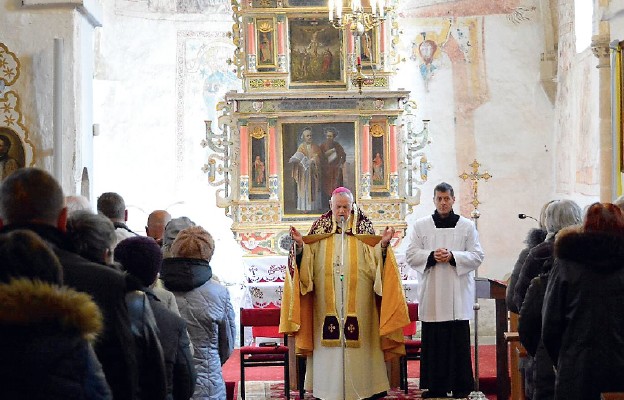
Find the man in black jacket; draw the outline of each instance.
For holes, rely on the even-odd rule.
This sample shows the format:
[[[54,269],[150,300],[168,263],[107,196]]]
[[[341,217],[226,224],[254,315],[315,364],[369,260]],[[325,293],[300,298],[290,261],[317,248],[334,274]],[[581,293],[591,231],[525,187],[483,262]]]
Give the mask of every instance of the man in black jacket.
[[[28,229],[38,234],[52,247],[63,267],[64,284],[77,290],[90,294],[103,313],[104,319],[104,331],[95,344],[95,351],[102,366],[115,400],[136,400],[137,386],[137,372],[133,340],[125,300],[125,293],[136,288],[130,286],[125,275],[115,270],[89,261],[72,252],[66,240],[65,233],[67,216],[62,189],[54,178],[45,171],[34,168],[22,168],[4,180],[0,186],[0,234],[17,229]]]

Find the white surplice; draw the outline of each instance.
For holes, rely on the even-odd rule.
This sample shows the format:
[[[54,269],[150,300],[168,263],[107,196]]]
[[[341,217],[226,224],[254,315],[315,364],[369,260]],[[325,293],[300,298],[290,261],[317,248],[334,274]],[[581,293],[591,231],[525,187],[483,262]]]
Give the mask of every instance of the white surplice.
[[[409,240],[409,246],[406,253],[406,262],[421,275],[421,283],[418,296],[419,302],[419,320],[427,322],[437,322],[472,319],[474,314],[473,308],[475,292],[474,272],[483,261],[484,255],[480,245],[478,233],[473,222],[466,218],[460,216],[455,228],[436,228],[432,216],[428,216],[415,221]],[[429,255],[438,248],[446,248],[452,252],[456,266],[446,263],[437,263],[426,270],[426,266]]]

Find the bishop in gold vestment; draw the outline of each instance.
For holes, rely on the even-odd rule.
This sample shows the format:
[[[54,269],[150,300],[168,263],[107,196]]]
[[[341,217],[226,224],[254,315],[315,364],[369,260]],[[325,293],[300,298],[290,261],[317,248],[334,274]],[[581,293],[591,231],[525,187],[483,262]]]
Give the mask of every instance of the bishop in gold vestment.
[[[295,228],[291,229],[296,250],[292,251],[283,295],[280,332],[294,334],[297,353],[307,355],[306,390],[312,390],[314,397],[328,400],[369,398],[389,389],[385,361],[404,354],[402,328],[410,322],[396,262],[389,243],[395,231],[387,227],[382,236],[375,236],[371,222],[358,210],[354,210],[352,193],[343,187],[335,190],[331,200],[332,210],[322,216],[313,224],[309,235],[303,237]]]

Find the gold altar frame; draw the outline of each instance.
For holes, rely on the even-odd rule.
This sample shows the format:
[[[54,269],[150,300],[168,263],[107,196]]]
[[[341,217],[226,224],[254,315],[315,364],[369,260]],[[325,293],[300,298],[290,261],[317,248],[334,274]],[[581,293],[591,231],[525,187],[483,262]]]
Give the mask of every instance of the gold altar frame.
[[[326,14],[313,17],[290,17],[288,21],[289,25],[288,34],[290,57],[289,65],[290,75],[290,88],[314,88],[323,87],[346,88],[346,80],[344,66],[344,56],[343,31],[334,28],[328,20]]]
[[[330,121],[320,122],[316,120],[313,122],[303,121],[282,122],[280,126],[280,140],[279,147],[281,155],[281,172],[282,192],[280,198],[284,219],[289,220],[298,219],[302,217],[308,217],[312,219],[329,210],[329,200],[331,191],[323,192],[323,186],[327,180],[326,171],[320,171],[318,178],[318,189],[316,193],[319,200],[318,206],[305,210],[299,209],[297,204],[298,200],[297,185],[293,176],[293,165],[290,161],[302,142],[301,135],[305,128],[312,128],[312,142],[320,148],[325,140],[325,130],[332,127],[337,133],[335,140],[342,146],[346,154],[346,160],[342,169],[343,181],[341,185],[349,188],[357,200],[357,194],[360,170],[359,148],[360,144],[358,139],[359,125],[356,121]]]

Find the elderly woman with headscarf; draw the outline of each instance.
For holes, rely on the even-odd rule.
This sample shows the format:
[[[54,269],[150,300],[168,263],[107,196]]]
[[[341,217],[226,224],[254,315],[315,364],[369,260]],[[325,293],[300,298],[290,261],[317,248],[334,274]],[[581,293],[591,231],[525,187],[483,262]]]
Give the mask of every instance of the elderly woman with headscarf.
[[[214,252],[215,244],[211,235],[199,225],[181,230],[171,246],[172,258],[164,258],[160,276],[166,287],[175,294],[181,316],[186,320],[189,333],[193,347],[195,364],[198,375],[193,399],[203,399],[220,400],[226,398],[226,390],[221,367],[232,353],[236,334],[235,316],[228,289],[212,279],[212,270],[210,262]]]

